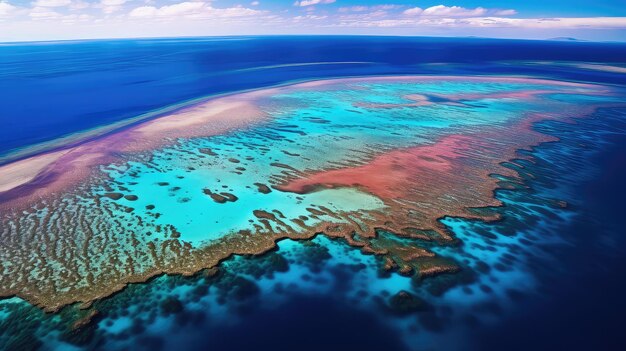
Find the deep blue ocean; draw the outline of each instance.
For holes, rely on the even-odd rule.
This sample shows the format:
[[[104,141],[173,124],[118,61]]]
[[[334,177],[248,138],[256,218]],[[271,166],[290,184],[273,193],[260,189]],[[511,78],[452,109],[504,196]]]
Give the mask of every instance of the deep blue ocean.
[[[626,74],[576,68],[573,64],[580,62],[624,66],[626,62],[626,43],[536,41],[457,38],[275,36],[271,37],[244,37],[106,40],[0,44],[0,160],[9,161],[15,151],[72,134],[124,120],[180,102],[211,95],[264,87],[288,82],[329,77],[412,74],[477,75],[530,75],[548,78],[626,86]],[[567,240],[568,244],[531,243],[538,255],[528,266],[537,282],[535,291],[511,291],[512,308],[502,310],[497,303],[484,306],[475,313],[493,315],[497,323],[474,325],[471,335],[463,335],[464,348],[476,350],[626,350],[626,298],[626,205],[626,114],[622,111],[598,111],[596,117],[566,126],[545,122],[537,127],[561,138],[562,142],[544,144],[533,151],[540,161],[531,166],[538,177],[528,180],[529,189],[515,195],[523,198],[551,191],[561,182],[569,188],[560,195],[572,199],[574,216],[558,230]],[[283,301],[273,307],[250,305],[238,312],[238,323],[216,324],[198,314],[180,314],[174,327],[165,327],[159,338],[139,328],[123,335],[138,349],[225,350],[407,350],[403,336],[381,318],[379,312],[354,308],[330,294],[284,294]],[[431,333],[445,335],[445,319],[429,319],[426,313],[421,321]],[[340,267],[332,273],[340,283],[347,273]],[[113,299],[118,303],[134,292],[133,287]],[[577,163],[564,164],[566,150]],[[502,211],[516,211],[513,199]],[[168,285],[158,278],[146,285]]]

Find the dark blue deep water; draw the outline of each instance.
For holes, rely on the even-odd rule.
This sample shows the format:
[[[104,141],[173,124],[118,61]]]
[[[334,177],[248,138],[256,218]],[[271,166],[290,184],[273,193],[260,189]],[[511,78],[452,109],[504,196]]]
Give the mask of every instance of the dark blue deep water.
[[[283,37],[191,38],[0,44],[0,163],[8,161],[14,151],[64,136],[120,121],[176,103],[208,95],[258,88],[292,81],[341,76],[416,74],[474,75],[481,74],[530,75],[558,79],[604,83],[624,87],[626,74],[576,68],[578,62],[625,66],[626,44],[606,43],[444,38],[358,37]],[[436,343],[427,348],[486,350],[626,350],[626,272],[626,111],[606,109],[574,125],[543,122],[536,129],[558,136],[561,142],[544,144],[532,151],[539,161],[528,167],[535,176],[527,181],[528,188],[512,195],[501,210],[505,218],[518,212],[516,205],[565,185],[557,194],[572,205],[573,219],[557,228],[567,244],[528,241],[531,258],[528,269],[537,282],[535,291],[511,290],[507,302],[514,306],[504,309],[499,301],[479,307],[474,314],[494,317],[497,323],[483,324],[468,315],[469,335],[450,332],[445,310],[426,310],[418,316],[421,333],[431,333]],[[135,320],[122,327],[104,320],[124,320],[127,314],[142,315],[129,307],[171,290],[196,283],[200,278],[161,277],[129,288],[95,306],[105,315],[83,334],[58,337],[69,344],[89,348],[212,350],[415,350],[382,310],[357,308],[339,297],[350,289],[351,267],[340,264],[328,268],[336,281],[332,293],[318,294],[289,293],[288,286],[276,293],[281,302],[267,307],[268,297],[259,298],[254,284],[237,282],[237,290],[228,292],[236,302],[232,313],[238,321],[228,324],[212,317],[226,314],[218,308],[205,314],[185,310],[185,302],[154,299],[169,322],[156,333]],[[32,348],[64,349],[49,339],[49,346],[29,339],[41,323],[50,323],[51,316],[23,304],[15,309],[25,322],[0,321],[0,348],[15,345]],[[210,291],[219,291],[239,270],[262,266],[267,258],[240,258],[224,266],[224,276],[211,283]],[[122,332],[105,334],[99,332],[104,329]],[[204,285],[196,284],[201,296]]]
[[[626,207],[623,202],[626,192],[626,136],[622,135],[609,137],[610,143],[605,151],[593,158],[590,167],[598,167],[602,172],[596,179],[582,183],[579,194],[585,205],[571,226],[564,229],[574,245],[566,248],[547,248],[553,251],[556,258],[565,268],[555,273],[537,266],[536,272],[543,281],[540,299],[525,302],[519,313],[508,317],[498,327],[485,329],[478,337],[480,349],[493,350],[504,349],[525,350],[533,349],[606,350],[621,350],[626,348],[626,337],[621,326],[626,325],[626,302],[622,296],[626,288],[626,275],[619,271],[626,265]],[[622,120],[619,126],[623,130],[625,124]]]

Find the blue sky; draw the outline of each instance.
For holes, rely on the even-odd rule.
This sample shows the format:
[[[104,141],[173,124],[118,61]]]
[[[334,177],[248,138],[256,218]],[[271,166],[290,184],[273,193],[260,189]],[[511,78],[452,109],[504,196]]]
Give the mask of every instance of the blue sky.
[[[626,5],[623,0],[604,1],[600,0],[442,0],[433,1],[419,0],[155,0],[0,0],[0,41],[135,37],[285,34],[361,34],[384,35],[465,36],[541,39],[556,37],[573,37],[590,40],[613,40],[626,41]]]

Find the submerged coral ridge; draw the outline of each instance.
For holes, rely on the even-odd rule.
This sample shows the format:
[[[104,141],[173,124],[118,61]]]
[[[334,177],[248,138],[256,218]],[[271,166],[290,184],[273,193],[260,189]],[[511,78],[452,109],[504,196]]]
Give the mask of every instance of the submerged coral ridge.
[[[492,193],[505,178],[512,184],[522,182],[517,171],[501,164],[518,156],[516,150],[555,139],[532,129],[538,120],[580,118],[597,107],[619,103],[606,86],[516,78],[428,77],[392,77],[319,81],[249,93],[228,100],[178,112],[67,151],[60,157],[71,157],[69,163],[53,162],[29,179],[2,183],[19,185],[0,194],[3,214],[0,225],[2,271],[0,275],[0,296],[17,295],[50,311],[75,302],[88,303],[118,291],[131,282],[140,282],[159,274],[190,274],[208,268],[233,255],[257,255],[272,249],[279,238],[308,239],[320,234],[342,238],[361,251],[382,256],[385,269],[420,278],[459,271],[456,263],[439,255],[433,247],[453,244],[456,240],[440,221],[444,216],[496,220],[494,213],[472,209],[501,205]],[[398,295],[393,306],[414,308],[410,295]],[[407,245],[397,238],[412,238],[425,245]],[[64,180],[63,172],[74,170],[82,176]],[[216,121],[205,116],[218,116],[217,125],[206,126]]]

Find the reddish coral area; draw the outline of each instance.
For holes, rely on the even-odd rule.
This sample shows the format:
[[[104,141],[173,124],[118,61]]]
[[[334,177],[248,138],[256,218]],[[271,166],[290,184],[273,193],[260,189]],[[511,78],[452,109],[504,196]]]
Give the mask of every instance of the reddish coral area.
[[[532,127],[533,120],[549,118],[549,116],[529,116],[513,124],[487,127],[482,130],[471,131],[462,135],[454,134],[443,137],[433,144],[394,150],[373,156],[368,162],[350,167],[310,172],[305,175],[276,186],[278,190],[299,193],[306,193],[325,188],[348,187],[355,187],[379,197],[392,209],[388,212],[399,215],[394,222],[401,222],[417,229],[438,230],[436,221],[443,216],[479,217],[468,209],[472,208],[501,205],[499,201],[493,197],[493,191],[498,187],[496,178],[489,176],[494,173],[513,177],[517,176],[513,170],[500,166],[502,162],[516,157],[516,150],[523,145],[529,146],[555,139],[537,132]]]
[[[306,178],[296,179],[285,185],[277,187],[281,190],[299,193],[306,193],[320,187],[357,187],[384,199],[399,199],[407,197],[407,183],[412,183],[417,178],[422,179],[422,183],[431,178],[430,174],[442,174],[452,171],[455,167],[454,160],[463,156],[464,151],[480,146],[481,141],[462,135],[452,135],[444,138],[433,145],[391,151],[374,158],[371,162],[357,167],[332,170],[315,173]]]

